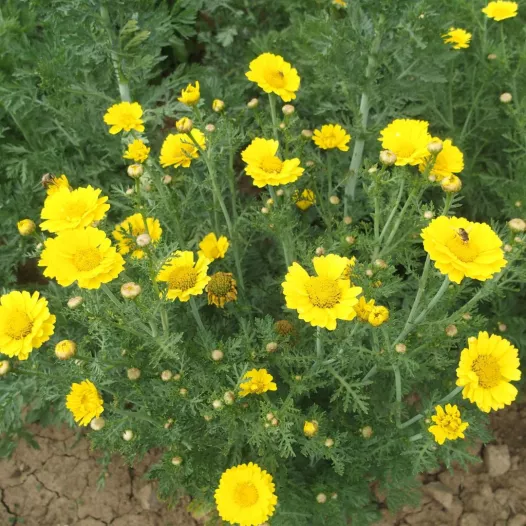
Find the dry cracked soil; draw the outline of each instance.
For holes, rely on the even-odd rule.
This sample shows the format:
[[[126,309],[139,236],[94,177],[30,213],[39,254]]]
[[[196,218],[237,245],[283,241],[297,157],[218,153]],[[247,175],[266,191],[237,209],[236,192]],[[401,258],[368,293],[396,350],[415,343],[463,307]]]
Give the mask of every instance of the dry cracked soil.
[[[11,459],[0,461],[0,526],[196,526],[201,523],[192,518],[185,508],[185,501],[172,511],[157,499],[154,484],[144,479],[144,474],[156,458],[153,453],[134,468],[130,468],[116,457],[110,465],[104,490],[97,490],[97,480],[101,472],[97,454],[90,451],[88,441],[83,438],[78,439],[75,431],[64,428],[43,428],[33,427],[33,431],[40,446],[38,450],[21,441]],[[384,518],[375,526],[526,526],[526,403],[496,413],[493,418],[495,441],[479,449],[481,461],[467,472],[459,470],[454,472],[440,471],[423,476],[423,493],[420,506],[416,509],[406,508],[394,516],[383,509]],[[380,507],[384,506],[382,496],[378,495]]]

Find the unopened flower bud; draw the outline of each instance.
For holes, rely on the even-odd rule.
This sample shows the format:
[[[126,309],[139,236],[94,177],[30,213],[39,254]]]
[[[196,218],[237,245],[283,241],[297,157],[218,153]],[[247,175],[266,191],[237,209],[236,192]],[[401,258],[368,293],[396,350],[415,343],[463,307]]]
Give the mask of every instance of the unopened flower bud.
[[[141,375],[141,373],[140,369],[136,368],[129,368],[127,371],[127,376],[129,380],[134,381],[139,379]]]
[[[172,380],[175,381],[179,381],[181,379],[181,375],[180,373],[176,373],[173,377]]]
[[[443,142],[440,140],[433,140],[427,144],[427,151],[433,155],[438,155],[443,149]]]
[[[213,111],[218,113],[221,112],[225,109],[225,102],[219,99],[214,99],[212,103],[212,107]]]
[[[510,252],[514,249],[513,248],[511,245],[507,244],[505,244],[503,248],[504,251],[506,252]]]
[[[223,406],[223,405],[222,401],[218,400],[214,400],[212,403],[213,408],[217,410],[222,408]]]
[[[282,197],[284,195],[284,191],[283,189],[279,189],[276,191],[276,195],[279,197]]]
[[[445,330],[447,336],[452,337],[456,336],[458,334],[458,330],[456,326],[453,324],[449,325],[448,325]]]
[[[277,426],[279,425],[279,422],[277,418],[273,418],[271,421],[271,425],[276,427]]]
[[[134,437],[133,431],[131,430],[125,430],[122,436],[123,439],[128,442],[129,441],[131,441]]]
[[[297,381],[301,381],[302,380],[302,376],[300,375],[295,375],[294,379]]]
[[[162,179],[163,184],[168,185],[172,182],[173,179],[172,176],[168,175],[164,175]]]
[[[211,356],[214,361],[220,361],[223,359],[224,355],[224,353],[220,350],[217,349],[212,351]]]
[[[269,207],[273,205],[274,204],[274,200],[272,198],[268,198],[266,201],[267,206],[269,206]]]
[[[181,388],[179,391],[180,395],[184,397],[188,395],[188,390],[185,388]]]
[[[137,297],[141,292],[141,286],[133,282],[126,282],[121,287],[120,292],[123,298],[128,299],[133,299]]]
[[[441,187],[445,192],[450,193],[456,193],[460,191],[462,187],[462,183],[459,177],[453,174],[446,177],[440,182]]]
[[[391,166],[395,164],[397,159],[397,157],[395,153],[389,150],[382,150],[379,155],[379,159],[381,163],[387,166]]]
[[[203,417],[205,421],[209,422],[211,421],[213,417],[210,415],[204,415]]]
[[[315,436],[318,432],[319,428],[318,422],[315,420],[311,420],[313,421],[305,421],[304,424],[303,428],[303,432],[305,436],[311,438]]]
[[[355,243],[356,239],[354,236],[347,236],[345,239],[347,243],[351,245]]]
[[[329,202],[333,205],[338,205],[340,202],[339,196],[333,195],[331,197],[330,195]]]
[[[132,195],[134,193],[134,189],[132,188],[128,188],[125,193],[127,194],[125,195]]]
[[[361,433],[363,437],[363,438],[368,439],[373,435],[373,430],[371,426],[366,426],[361,429]]]
[[[176,129],[181,133],[188,133],[192,130],[193,126],[193,122],[190,118],[186,117],[182,117],[180,120],[176,121]]]
[[[311,160],[307,160],[309,161],[306,161],[305,165],[310,168],[311,167],[315,166],[315,162]]]
[[[74,356],[76,352],[76,343],[71,340],[61,340],[55,347],[55,354],[58,359],[62,360],[66,360]]]
[[[294,106],[290,104],[287,104],[283,106],[282,109],[283,114],[287,116],[292,115],[295,111],[295,110]]]
[[[144,171],[143,165],[141,164],[133,164],[129,166],[128,165],[127,172],[128,176],[134,179],[140,178],[142,175]]]
[[[515,236],[517,237],[514,237],[514,241],[517,243],[523,243],[523,239],[519,236]]]
[[[269,412],[268,414],[267,412],[266,419],[269,421],[273,420],[275,417],[273,413]]]
[[[383,259],[376,259],[374,263],[378,268],[382,268],[383,269],[387,268],[388,265],[387,264]]]
[[[277,351],[278,347],[278,344],[275,342],[269,342],[266,346],[266,350],[268,353],[272,353]]]
[[[142,233],[136,237],[136,243],[139,247],[143,247],[147,246],[151,243],[152,239],[148,233]]]
[[[336,500],[338,498],[338,494],[335,492],[334,491],[331,495],[331,499],[334,500]]]
[[[0,361],[0,376],[4,376],[9,372],[10,368],[10,362],[7,360],[4,360]]]
[[[215,125],[211,123],[210,123],[205,126],[205,130],[210,133],[214,132],[216,129]]]
[[[327,438],[324,443],[324,445],[328,448],[329,448],[333,447],[335,442],[334,441],[332,438]]]
[[[282,122],[279,124],[279,128],[283,130],[284,129],[286,128],[286,124],[283,122]]]
[[[428,220],[433,219],[434,215],[435,214],[431,211],[428,211],[424,212],[424,218]]]
[[[489,60],[493,60],[497,59],[497,55],[494,53],[490,53],[489,55],[488,53],[487,59]]]
[[[317,247],[315,251],[315,252],[317,256],[321,256],[325,254],[325,251],[324,247]]]
[[[515,219],[511,219],[508,223],[508,227],[514,232],[524,232],[526,229],[526,221],[520,218],[513,218]]]
[[[78,307],[82,304],[84,300],[81,296],[76,296],[69,298],[67,304],[68,308],[72,309],[76,309]]]
[[[103,429],[105,425],[105,419],[101,417],[97,417],[92,419],[90,423],[90,426],[94,431],[98,431]]]
[[[395,347],[396,352],[400,353],[404,353],[408,350],[407,349],[406,345],[402,343],[398,343]]]
[[[375,164],[369,168],[368,171],[369,174],[373,174],[377,172],[378,170],[378,166],[379,165]]]
[[[312,138],[313,134],[313,131],[308,129],[303,129],[301,133],[302,136],[307,139]]]
[[[254,109],[255,108],[259,105],[259,101],[257,98],[253,98],[247,103],[247,107],[250,109]]]
[[[522,206],[522,202],[521,201],[517,201],[514,203],[515,207],[520,208]]]
[[[463,319],[467,321],[471,320],[472,318],[471,314],[469,313],[464,313],[462,316]]]
[[[498,324],[498,328],[500,332],[505,332],[507,329],[507,325],[501,322]]]
[[[17,223],[17,227],[20,234],[20,235],[24,236],[28,236],[34,233],[36,229],[36,224],[30,219],[24,219],[18,222]]]
[[[508,92],[505,92],[501,94],[499,98],[501,102],[506,104],[511,102],[513,97],[512,98],[512,94]]]
[[[322,504],[326,503],[327,499],[327,496],[323,493],[319,493],[316,497],[316,501],[321,504]]]
[[[348,225],[352,224],[353,218],[349,216],[345,216],[343,219],[343,222],[347,225]]]
[[[161,374],[161,379],[166,382],[171,380],[172,376],[172,372],[169,370],[163,370]]]
[[[269,212],[269,208],[265,207],[262,207],[261,209],[261,213],[266,214],[270,213]]]
[[[374,273],[373,272],[371,269],[367,269],[365,272],[365,273],[368,277],[372,277]]]
[[[177,456],[175,457],[173,457],[171,461],[174,466],[180,466],[182,464],[183,460],[181,457]]]
[[[235,401],[235,395],[232,391],[228,391],[224,393],[223,398],[224,401],[226,405],[232,405]]]

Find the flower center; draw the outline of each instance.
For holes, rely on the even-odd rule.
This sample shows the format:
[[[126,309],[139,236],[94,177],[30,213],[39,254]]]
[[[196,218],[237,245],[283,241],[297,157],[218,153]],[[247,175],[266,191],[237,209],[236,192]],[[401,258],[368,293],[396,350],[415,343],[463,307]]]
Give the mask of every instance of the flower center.
[[[73,254],[72,261],[74,266],[80,271],[90,271],[97,267],[102,261],[102,256],[100,252],[97,248],[88,248],[79,250]]]
[[[336,147],[338,143],[336,136],[331,132],[332,133],[325,134],[324,136],[324,140],[327,147],[332,148]]]
[[[242,508],[247,508],[252,506],[256,504],[258,500],[259,496],[258,491],[256,487],[253,483],[249,482],[245,482],[237,485],[234,491],[234,500],[237,505]]]
[[[469,238],[465,242],[462,238],[458,233],[455,233],[454,237],[451,238],[446,244],[450,251],[461,261],[465,263],[469,263],[475,260],[478,255],[478,251]]]
[[[306,290],[310,300],[313,305],[320,308],[332,308],[340,301],[341,295],[341,291],[337,281],[335,280],[323,277],[311,277],[309,281],[306,285]]]
[[[174,269],[170,274],[168,278],[168,285],[169,289],[176,289],[184,291],[190,289],[196,285],[198,276],[197,271],[193,267],[189,266],[182,266]]]
[[[278,157],[274,156],[265,156],[262,160],[260,165],[261,169],[268,173],[280,173],[282,166],[282,161]]]
[[[76,201],[71,201],[64,204],[62,211],[63,216],[69,220],[74,219],[80,217],[84,214],[85,210],[85,206],[83,202],[74,200]]]
[[[228,273],[222,273],[218,272],[212,276],[210,281],[208,285],[208,290],[214,294],[218,296],[226,296],[228,292],[232,289],[232,279]]]
[[[459,418],[455,416],[449,415],[444,415],[439,421],[439,426],[446,430],[447,432],[454,433],[457,431],[460,426],[461,422]]]
[[[33,322],[25,312],[19,311],[15,311],[11,316],[7,324],[6,323],[5,331],[8,336],[13,339],[19,340],[24,338],[30,334],[33,326]]]
[[[267,72],[265,76],[267,81],[272,87],[277,88],[283,88],[286,82],[285,80],[285,76],[283,72],[279,70],[272,70]]]
[[[498,386],[502,378],[499,365],[497,361],[493,356],[487,355],[482,355],[475,359],[472,365],[472,369],[477,375],[479,379],[479,385],[486,390]]]

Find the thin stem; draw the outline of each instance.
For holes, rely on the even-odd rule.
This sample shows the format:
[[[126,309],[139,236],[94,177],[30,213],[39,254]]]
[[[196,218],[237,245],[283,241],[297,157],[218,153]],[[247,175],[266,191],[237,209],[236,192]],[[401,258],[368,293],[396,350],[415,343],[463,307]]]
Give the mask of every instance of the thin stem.
[[[364,383],[370,379],[377,371],[378,370],[377,365],[374,365],[368,372],[364,377],[362,380],[362,383]]]
[[[379,240],[380,234],[380,230],[379,228],[380,218],[379,199],[376,195],[374,198],[374,230],[375,242],[377,245]]]
[[[333,190],[332,186],[332,157],[329,152],[327,156],[327,176],[328,174],[327,181],[328,189],[327,198],[328,202],[330,202],[330,198],[332,195]]]
[[[316,337],[316,353],[317,361],[321,363],[323,350],[322,349],[321,332],[321,328],[317,326]]]
[[[421,277],[419,283],[419,285],[415,299],[406,323],[406,326],[411,322],[416,314],[418,308],[422,297],[424,293],[427,281],[429,275],[430,263],[430,258],[429,253],[426,259]]]
[[[414,435],[409,438],[409,442],[412,442],[417,441],[423,438],[423,435],[420,433]]]
[[[450,192],[446,193],[444,208],[441,215],[446,216],[447,216],[448,213],[452,203],[453,197],[453,193],[448,193]]]
[[[391,209],[391,211],[383,228],[380,234],[379,239],[379,244],[386,234],[391,223],[398,209],[398,207],[402,197],[405,184],[405,180],[406,179],[402,178],[400,184],[399,190],[394,204]]]
[[[397,232],[399,228],[403,218],[413,198],[414,198],[418,191],[417,189],[413,189],[413,190],[409,195],[401,211],[386,242],[384,250],[381,250],[380,253],[381,254],[388,249],[390,244]]]
[[[207,331],[204,325],[200,316],[199,311],[196,304],[195,300],[192,296],[189,301],[191,308],[192,313],[197,324],[201,332],[206,336],[208,335]]]
[[[397,402],[396,413],[396,419],[397,427],[400,427],[401,423],[401,413],[402,391],[401,376],[399,368],[397,365],[393,365],[393,369],[395,378],[396,404]]]
[[[401,429],[405,428],[422,419],[425,416],[422,414],[418,414],[409,420],[399,425],[398,427]]]
[[[278,132],[277,119],[275,103],[275,98],[273,94],[269,92],[269,104],[272,124],[272,128],[273,134],[275,140],[278,140]]]
[[[102,285],[101,283],[101,288],[103,291],[113,303],[117,306],[119,310],[122,310],[122,305],[121,303],[108,286],[107,284],[103,283]]]
[[[454,398],[458,394],[465,388],[462,386],[457,386],[457,387],[440,400],[439,400],[438,404],[442,404],[447,402]]]

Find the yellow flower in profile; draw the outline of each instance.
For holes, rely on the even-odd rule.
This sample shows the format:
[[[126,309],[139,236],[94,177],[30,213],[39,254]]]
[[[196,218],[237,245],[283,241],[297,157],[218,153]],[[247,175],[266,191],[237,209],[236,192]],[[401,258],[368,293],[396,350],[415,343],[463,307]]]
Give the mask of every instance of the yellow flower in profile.
[[[310,438],[315,436],[318,432],[319,426],[317,421],[313,420],[314,421],[306,421],[304,422],[303,431],[304,435]]]
[[[449,32],[442,35],[443,40],[444,38],[444,43],[448,44],[452,44],[453,49],[457,50],[462,49],[468,48],[472,37],[472,34],[463,29],[459,28],[450,28]]]
[[[238,394],[243,397],[252,394],[262,394],[268,391],[277,391],[277,385],[273,382],[273,378],[266,369],[252,369],[243,376],[243,381],[240,385],[241,392]]]
[[[194,87],[192,84],[188,84],[188,86],[181,91],[180,97],[178,97],[178,101],[189,106],[194,106],[199,102],[200,98],[200,86],[197,80]]]
[[[85,380],[79,383],[73,383],[70,392],[66,398],[66,406],[73,415],[75,422],[82,426],[86,426],[90,423],[92,419],[100,416],[104,410],[103,405],[103,400],[94,384],[89,380]]]
[[[20,360],[26,360],[33,349],[41,347],[53,334],[56,317],[49,312],[47,299],[40,297],[38,292],[31,293],[24,291],[13,291],[0,297],[0,352],[10,357],[16,357]]]
[[[57,177],[47,174],[49,175],[44,176],[43,180],[43,184],[46,189],[48,196],[53,194],[59,191],[60,189],[65,188],[71,191],[72,189],[66,176],[66,175],[62,174],[61,176]]]
[[[241,526],[256,526],[263,525],[274,513],[277,500],[272,476],[260,468],[257,464],[250,463],[236,466],[227,470],[222,474],[219,485],[214,494],[218,513],[223,521]]]
[[[432,141],[440,141],[442,144],[442,150],[437,156],[434,164],[430,171],[430,175],[435,176],[437,181],[441,181],[445,178],[461,172],[464,168],[464,157],[462,151],[457,147],[453,145],[451,140],[447,139],[443,141],[437,138],[433,138]],[[427,159],[423,159],[419,166],[420,173],[425,171]]]
[[[312,260],[317,276],[310,276],[296,261],[288,268],[288,272],[282,285],[287,307],[297,311],[299,318],[313,325],[331,330],[336,329],[337,319],[344,320],[351,320],[357,315],[353,307],[358,303],[357,297],[362,291],[361,287],[352,286],[349,279],[342,278],[342,275],[350,265],[350,259],[333,254],[317,257]]]
[[[465,422],[462,422],[460,412],[456,405],[446,404],[445,409],[438,405],[435,408],[436,414],[430,418],[435,423],[428,428],[428,429],[434,436],[435,441],[442,446],[446,440],[455,440],[459,438],[465,439],[464,431],[468,428],[469,423]]]
[[[117,277],[124,270],[124,261],[122,257],[112,245],[110,240],[103,231],[89,226],[85,229],[61,231],[56,238],[49,238],[45,241],[43,250],[38,265],[45,268],[43,275],[50,278],[55,278],[59,285],[67,287],[76,281],[79,288],[98,289],[102,283],[108,283]]]
[[[496,21],[500,21],[517,16],[518,10],[518,3],[511,1],[498,0],[496,1],[491,1],[486,7],[482,9],[482,12],[492,19]]]
[[[396,160],[395,165],[400,166],[420,164],[429,154],[427,146],[431,139],[428,129],[429,123],[425,121],[409,119],[396,119],[380,132],[380,140],[384,149],[389,150],[396,155]]]
[[[437,269],[443,274],[448,275],[450,280],[459,284],[464,277],[485,281],[501,270],[507,264],[502,248],[502,242],[488,224],[471,222],[464,218],[440,216],[432,221],[421,233],[424,248],[434,262]]]
[[[363,295],[359,299],[357,304],[353,307],[359,320],[363,322],[368,322],[370,315],[374,307],[375,303],[374,299],[367,301]]]
[[[125,159],[133,160],[135,162],[142,163],[146,161],[148,157],[150,152],[150,148],[140,139],[135,139],[132,143],[128,144],[127,149],[123,156],[124,160]]]
[[[117,243],[118,253],[125,255],[131,252],[131,256],[136,259],[142,259],[145,255],[144,249],[138,246],[135,239],[140,235],[145,233],[150,236],[152,244],[157,244],[161,238],[162,230],[159,220],[151,217],[146,218],[146,227],[144,221],[144,217],[140,212],[124,219],[121,223],[117,225],[112,234]]]
[[[91,226],[92,222],[102,220],[111,206],[107,203],[108,197],[104,196],[100,197],[101,190],[89,186],[86,188],[79,188],[71,191],[66,188],[62,188],[48,196],[45,201],[40,217],[44,220],[40,225],[41,229],[54,233]]]
[[[316,204],[316,198],[314,192],[310,189],[305,189],[300,193],[296,190],[293,196],[293,199],[296,205],[300,210],[305,211],[309,209],[312,205]]]
[[[389,317],[389,311],[386,307],[382,306],[373,306],[368,316],[368,320],[369,324],[375,327],[379,326],[388,321]]]
[[[34,233],[36,229],[36,224],[30,219],[24,219],[18,222],[17,223],[17,228],[21,236],[28,236]]]
[[[251,81],[256,83],[261,89],[267,93],[274,93],[279,96],[285,102],[289,102],[297,97],[295,93],[300,88],[300,78],[296,69],[294,68],[280,56],[269,53],[263,53],[255,59],[251,61],[246,77]]]
[[[208,233],[199,244],[199,248],[198,255],[201,257],[205,257],[211,261],[214,261],[215,259],[224,258],[227,251],[229,247],[229,243],[228,239],[224,236],[220,236],[218,239],[215,233]]]
[[[314,130],[314,134],[312,138],[315,144],[322,149],[333,149],[337,148],[342,151],[348,151],[349,147],[348,145],[351,139],[351,137],[341,125],[337,124],[322,125],[321,130],[317,129]]]
[[[504,408],[505,405],[510,405],[516,398],[518,391],[510,382],[521,380],[521,375],[518,351],[509,341],[497,335],[489,335],[485,331],[479,333],[477,338],[473,337],[468,339],[468,347],[462,350],[457,371],[457,385],[463,387],[463,398],[469,400],[477,405],[481,411],[487,412]]]
[[[236,281],[233,277],[232,273],[218,272],[211,276],[211,278],[207,286],[208,302],[209,305],[215,305],[218,307],[223,308],[226,303],[237,300],[237,294]]]
[[[207,275],[209,260],[201,255],[195,263],[194,260],[194,254],[190,251],[176,251],[166,262],[157,276],[157,281],[167,283],[167,288],[165,298],[171,300],[178,299],[183,302],[188,301],[192,296],[201,294],[211,278]]]
[[[143,132],[145,128],[144,127],[142,118],[143,112],[142,108],[138,102],[121,102],[110,107],[104,117],[104,122],[110,127],[109,132],[111,134],[116,134],[124,130],[127,132],[134,130],[138,132]]]
[[[186,133],[178,133],[176,134],[169,134],[166,138],[161,148],[160,161],[162,167],[165,168],[169,166],[179,167],[180,166],[186,168],[190,167],[192,160],[199,158],[199,150],[196,145]],[[190,133],[192,137],[199,145],[200,149],[206,150],[206,140],[204,135],[200,130],[194,129]]]
[[[245,171],[253,180],[254,185],[261,188],[267,185],[276,186],[296,181],[303,174],[304,170],[300,165],[300,160],[297,158],[282,161],[277,155],[279,144],[277,140],[269,140],[261,138],[255,138],[247,148],[241,154],[243,161],[247,164]]]

